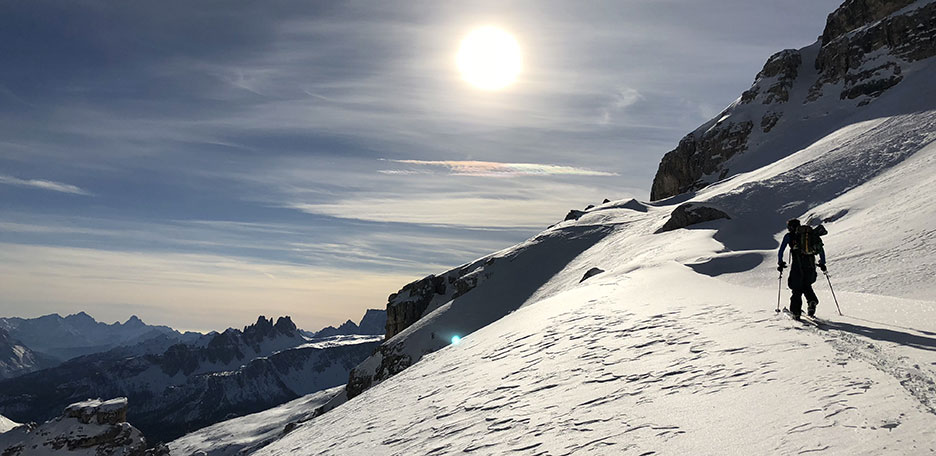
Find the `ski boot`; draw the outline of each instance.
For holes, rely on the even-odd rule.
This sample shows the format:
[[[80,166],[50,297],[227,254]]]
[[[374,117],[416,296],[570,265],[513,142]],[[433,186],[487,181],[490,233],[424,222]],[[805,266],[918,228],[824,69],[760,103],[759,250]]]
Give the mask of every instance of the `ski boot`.
[[[807,307],[807,314],[810,318],[815,316],[816,309],[818,302],[819,301],[809,301]]]

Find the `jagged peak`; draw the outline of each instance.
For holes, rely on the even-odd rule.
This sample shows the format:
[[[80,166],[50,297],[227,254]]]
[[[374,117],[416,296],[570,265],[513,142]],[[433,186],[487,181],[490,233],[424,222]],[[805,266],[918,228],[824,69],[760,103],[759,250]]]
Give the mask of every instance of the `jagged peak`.
[[[93,317],[84,311],[80,311],[76,313],[67,316],[63,318],[66,320],[92,320],[97,321]],[[57,316],[59,314],[51,314]]]
[[[291,319],[290,316],[284,316],[278,318],[274,326],[274,328],[282,332],[287,333],[291,333],[295,332],[298,328]]]
[[[841,6],[828,15],[825,27],[822,36],[822,44],[825,45],[839,37],[861,27],[882,19],[917,1],[915,0],[846,0]]]

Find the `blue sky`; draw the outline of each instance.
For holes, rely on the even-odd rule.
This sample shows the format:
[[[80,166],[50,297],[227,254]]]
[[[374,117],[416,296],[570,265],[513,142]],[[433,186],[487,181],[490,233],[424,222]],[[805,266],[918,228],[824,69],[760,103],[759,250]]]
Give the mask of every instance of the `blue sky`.
[[[838,1],[691,1],[661,0],[601,2],[401,2],[41,1],[0,2],[0,317],[87,311],[102,321],[124,320],[135,313],[148,322],[204,330],[246,325],[260,315],[292,315],[301,327],[312,329],[361,317],[365,308],[384,308],[388,296],[410,281],[439,272],[523,240],[559,220],[570,210],[609,199],[646,198],[658,161],[679,139],[739,96],[773,52],[812,43]],[[516,83],[500,91],[483,91],[463,82],[454,64],[459,42],[469,32],[486,24],[502,28],[518,39],[524,67]]]

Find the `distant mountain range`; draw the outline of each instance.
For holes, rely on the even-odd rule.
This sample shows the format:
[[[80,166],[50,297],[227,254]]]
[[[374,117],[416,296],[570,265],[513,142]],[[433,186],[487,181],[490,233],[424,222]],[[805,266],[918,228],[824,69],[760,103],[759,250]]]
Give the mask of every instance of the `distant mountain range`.
[[[355,324],[352,320],[348,320],[337,328],[332,326],[327,327],[317,332],[305,334],[313,338],[329,337],[341,335],[352,335],[356,334],[367,335],[383,335],[386,331],[386,321],[387,317],[386,310],[378,309],[368,309],[359,324]]]
[[[84,311],[64,317],[57,314],[52,314],[30,319],[11,317],[0,318],[0,330],[5,331],[7,340],[0,339],[0,359],[7,359],[3,354],[13,349],[14,344],[34,355],[35,363],[27,359],[18,365],[12,365],[7,369],[0,368],[0,378],[8,378],[42,369],[79,356],[107,351],[117,347],[133,346],[157,338],[162,338],[173,343],[191,342],[203,335],[192,332],[181,333],[169,327],[148,325],[135,316],[130,317],[126,322],[109,324],[98,322]]]
[[[0,413],[20,422],[40,422],[56,417],[67,404],[91,398],[127,397],[131,403],[130,420],[154,441],[169,440],[190,431],[229,418],[266,409],[316,391],[344,384],[352,367],[373,353],[383,335],[361,334],[362,328],[384,327],[386,311],[369,311],[358,326],[352,323],[306,335],[286,316],[276,319],[261,317],[253,324],[240,329],[231,328],[219,333],[186,335],[156,330],[145,332],[152,336],[136,344],[119,346],[106,351],[74,358],[51,368],[0,381]],[[43,318],[46,322],[66,322],[69,318]],[[101,330],[113,330],[115,325],[100,325]],[[130,324],[130,328],[145,326],[141,322]],[[128,323],[117,327],[127,329]]]
[[[19,341],[12,338],[7,330],[0,327],[0,379],[8,378],[32,372],[59,364],[57,360],[46,355],[35,352],[28,347],[24,345]]]

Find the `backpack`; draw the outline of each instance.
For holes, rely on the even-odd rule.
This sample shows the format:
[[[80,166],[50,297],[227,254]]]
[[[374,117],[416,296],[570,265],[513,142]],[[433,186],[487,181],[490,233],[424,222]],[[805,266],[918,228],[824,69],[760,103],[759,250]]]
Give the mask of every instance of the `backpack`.
[[[822,252],[823,244],[821,236],[827,233],[826,229],[821,225],[814,228],[807,225],[801,225],[791,234],[790,243],[792,249],[797,250],[800,254],[815,255]]]

